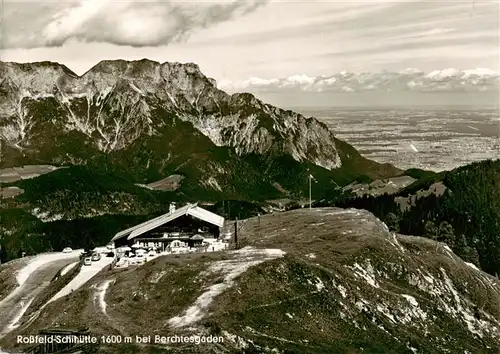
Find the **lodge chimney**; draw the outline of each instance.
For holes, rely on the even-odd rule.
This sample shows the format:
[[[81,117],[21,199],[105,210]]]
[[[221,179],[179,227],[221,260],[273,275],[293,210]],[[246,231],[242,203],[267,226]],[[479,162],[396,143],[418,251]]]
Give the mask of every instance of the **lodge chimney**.
[[[172,213],[176,210],[176,207],[174,202],[172,202],[171,204],[170,202],[169,212]]]

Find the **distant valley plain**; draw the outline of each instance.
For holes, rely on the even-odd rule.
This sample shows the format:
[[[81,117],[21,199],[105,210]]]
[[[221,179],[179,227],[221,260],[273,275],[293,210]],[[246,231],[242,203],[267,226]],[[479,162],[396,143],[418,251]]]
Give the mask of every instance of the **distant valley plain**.
[[[500,158],[500,114],[498,110],[490,109],[398,109],[316,108],[292,108],[296,111],[308,117],[312,116],[325,123],[339,138],[351,144],[366,157],[382,163],[390,163],[401,169],[418,168],[436,171],[449,170],[475,161]]]

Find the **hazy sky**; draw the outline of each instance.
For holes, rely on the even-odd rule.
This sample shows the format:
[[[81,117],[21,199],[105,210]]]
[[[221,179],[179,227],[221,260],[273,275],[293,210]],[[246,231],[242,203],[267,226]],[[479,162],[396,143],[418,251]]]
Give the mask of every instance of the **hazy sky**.
[[[333,75],[342,71],[364,72],[399,71],[408,68],[417,68],[425,72],[450,68],[466,69],[487,68],[499,73],[499,18],[499,0],[417,0],[327,1],[259,0],[191,1],[114,1],[98,0],[29,2],[5,0],[3,9],[0,60],[23,62],[49,60],[63,63],[80,75],[102,59],[136,59],[147,58],[161,62],[169,61],[192,62],[199,64],[203,72],[220,82],[235,83],[254,78],[269,79],[303,75],[313,77]]]

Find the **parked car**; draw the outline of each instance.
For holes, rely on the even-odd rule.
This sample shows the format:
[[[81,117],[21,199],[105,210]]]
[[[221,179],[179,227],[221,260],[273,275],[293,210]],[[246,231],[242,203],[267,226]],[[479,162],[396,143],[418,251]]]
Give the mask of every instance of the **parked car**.
[[[63,249],[62,252],[65,253],[71,253],[72,251],[73,250],[69,247],[67,247]]]
[[[100,254],[96,252],[97,253],[93,253],[91,257],[91,260],[94,261],[99,261],[101,259],[101,255]]]
[[[119,260],[115,265],[116,268],[127,267],[128,267],[128,263],[129,264],[127,259],[122,258],[122,259]]]
[[[144,254],[142,253],[140,253],[136,255],[135,260],[137,264],[140,264],[145,262],[146,260],[146,258]]]
[[[91,258],[92,254],[93,253],[87,252],[81,252],[79,256],[80,260],[82,260],[86,257],[87,257]]]
[[[90,266],[92,263],[92,257],[84,257],[83,262],[84,265],[86,266]]]

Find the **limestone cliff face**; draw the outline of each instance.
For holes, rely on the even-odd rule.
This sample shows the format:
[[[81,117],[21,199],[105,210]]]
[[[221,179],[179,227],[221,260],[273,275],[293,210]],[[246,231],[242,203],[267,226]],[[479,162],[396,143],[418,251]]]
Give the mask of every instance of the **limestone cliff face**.
[[[312,118],[306,118],[294,112],[286,111],[264,103],[248,93],[228,94],[216,88],[215,80],[205,77],[196,64],[160,63],[147,60],[131,61],[116,60],[101,62],[80,77],[61,64],[47,62],[25,64],[11,63],[0,63],[0,140],[15,153],[34,152],[44,149],[45,144],[57,142],[64,134],[77,133],[85,137],[85,144],[95,147],[103,152],[119,151],[126,148],[142,137],[158,135],[159,129],[171,123],[161,112],[190,123],[217,146],[233,147],[239,155],[252,153],[273,155],[290,154],[297,161],[308,161],[330,170],[340,167],[341,163],[333,135],[325,125]]]

